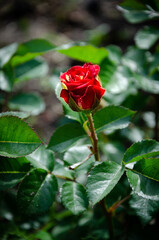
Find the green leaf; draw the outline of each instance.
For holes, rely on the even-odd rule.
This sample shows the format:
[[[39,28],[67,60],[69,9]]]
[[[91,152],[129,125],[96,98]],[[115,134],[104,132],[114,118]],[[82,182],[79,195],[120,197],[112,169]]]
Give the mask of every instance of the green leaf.
[[[120,64],[121,59],[122,55],[121,49],[117,46],[115,45],[108,45],[106,48],[108,52],[108,56],[110,60],[116,64]]]
[[[120,65],[118,66],[114,63],[107,59],[106,59],[100,64],[101,70],[99,74],[100,77],[102,82],[102,86],[106,89],[108,93],[117,94],[124,92],[128,89],[129,83],[132,77],[132,75],[130,71],[126,66],[122,66]]]
[[[48,172],[42,169],[34,169],[25,177],[19,187],[17,196],[18,204],[19,209],[21,213],[26,215],[39,214],[44,212],[48,210],[51,206],[54,200],[58,189],[57,182],[56,178],[52,175],[47,173]]]
[[[54,156],[52,152],[53,151],[51,151],[47,149],[46,149],[44,145],[41,145],[40,147],[31,154],[26,157],[28,160],[29,161],[30,161],[33,166],[37,168],[41,168],[48,171],[53,171],[54,163]]]
[[[144,198],[152,200],[159,201],[159,182],[146,178],[146,177],[139,174],[135,173],[131,170],[127,170],[127,176],[131,187],[134,192],[138,195]]]
[[[67,164],[71,165],[76,163],[81,162],[85,159],[87,158],[90,153],[90,150],[87,145],[83,145],[79,146],[74,146],[70,148],[69,149],[64,155],[64,161],[68,163]]]
[[[94,167],[91,171],[88,177],[87,187],[87,191],[89,199],[93,205],[100,201],[101,200],[107,195],[109,194],[109,193],[115,186],[118,182],[122,175],[124,171],[124,167],[116,163],[111,161],[106,161],[108,162],[103,162]]]
[[[17,117],[13,116],[2,116],[4,117],[0,117],[0,155],[10,157],[18,157],[30,154],[32,152],[41,144],[41,141],[34,131],[23,121]]]
[[[0,70],[0,89],[5,91],[10,92],[12,90],[14,81],[14,76],[13,69],[8,65],[7,65],[2,69],[4,70]]]
[[[52,236],[51,235],[51,234],[46,231],[46,232],[42,230],[38,231],[33,237],[34,238],[30,238],[30,240],[36,239],[41,240],[53,240]]]
[[[12,58],[11,63],[14,67],[18,65],[28,61],[36,57],[37,56],[42,55],[44,53],[54,49],[56,47],[53,44],[44,39],[33,39],[29,41],[21,44],[19,46],[15,56]]]
[[[63,162],[57,159],[56,160],[53,173],[55,176],[65,179],[66,178],[72,180],[74,179],[74,172],[68,169],[70,168],[66,167],[65,167]]]
[[[132,115],[136,114],[135,113],[135,112],[123,107],[117,106],[109,106],[100,110],[93,116],[95,128],[97,132],[101,132],[102,130],[107,129],[111,130],[124,128],[128,126],[130,122]]]
[[[24,119],[28,117],[29,117],[30,114],[25,112],[18,112],[14,111],[10,111],[8,112],[4,112],[0,113],[0,117],[5,116],[14,116],[18,117],[22,119]]]
[[[159,30],[156,28],[148,26],[145,26],[143,29],[139,30],[135,36],[135,42],[138,48],[143,49],[148,49],[152,47],[155,42],[159,39]]]
[[[150,64],[150,69],[149,67],[150,73],[151,75],[157,71],[158,71],[159,63],[159,53],[157,50],[153,56],[152,56]]]
[[[10,101],[9,102],[9,108],[13,110],[17,110],[27,112],[31,114],[32,115],[37,115],[44,111],[45,107],[45,104],[43,100],[39,94],[35,93],[21,93],[12,97]]]
[[[64,125],[56,129],[56,130],[53,134],[50,140],[48,147],[50,149],[57,152],[63,152],[77,141],[81,138],[85,137],[86,135],[86,134],[80,124],[76,122],[72,122]]]
[[[148,159],[142,159],[134,165],[133,170],[134,171],[145,176],[146,177],[147,177],[153,180],[159,181],[159,158],[150,158]]]
[[[140,142],[138,142],[134,144],[129,148],[127,150],[124,155],[123,160],[124,164],[133,163],[131,162],[136,162],[144,158],[154,157],[155,156],[159,155],[159,142],[157,142],[154,140],[144,140]]]
[[[159,13],[152,9],[149,5],[145,5],[135,0],[127,0],[123,2],[125,3],[121,3],[119,7],[118,5],[118,8],[123,14],[127,21],[131,23],[137,23],[142,22],[146,20],[152,19],[156,17],[159,17]]]
[[[152,13],[147,10],[139,11],[135,10],[131,11],[126,10],[128,9],[119,8],[118,9],[122,11],[124,16],[128,22],[133,23],[137,23],[142,22],[149,19],[154,19],[152,18],[158,17],[158,14],[154,13],[155,14],[150,14]]]
[[[86,45],[86,43],[78,42],[80,43],[73,43],[64,45],[57,48],[57,51],[63,54],[64,54],[69,57],[83,62],[89,62],[99,64],[104,58],[108,56],[108,52],[107,52],[106,48],[103,47],[99,48],[95,47],[92,45]]]
[[[124,0],[118,5],[122,7],[129,8],[131,10],[136,9],[141,10],[145,9],[144,3],[143,3],[139,0]]]
[[[131,198],[129,203],[131,208],[133,209],[135,213],[141,220],[144,224],[148,223],[152,218],[158,212],[159,208],[159,201],[155,201],[147,199],[144,198],[137,195],[138,194],[133,194]]]
[[[8,64],[8,62],[15,52],[16,52],[18,45],[17,43],[12,43],[14,44],[11,44],[5,47],[0,49],[0,68],[2,68],[7,62]]]
[[[14,187],[26,174],[30,169],[30,163],[24,158],[19,158],[15,159],[11,158],[0,157],[0,190],[4,190],[10,188],[10,187]]]
[[[76,215],[81,213],[85,210],[86,210],[88,206],[88,202],[85,189],[81,184],[73,182],[65,182],[62,187],[61,198],[64,205],[67,208],[74,214]]]
[[[43,59],[39,58],[38,59],[34,59],[20,65],[16,67],[15,68],[15,82],[19,82],[28,80],[36,78],[39,78],[45,76],[48,72],[48,66],[46,62]]]
[[[133,46],[134,47],[129,47],[127,52],[126,53],[123,57],[122,59],[122,63],[126,66],[129,67],[132,72],[142,73],[143,74],[147,74],[148,72],[148,58],[147,54],[144,50],[140,49],[137,48]]]
[[[159,81],[157,80],[149,79],[146,77],[138,74],[134,74],[134,79],[137,86],[139,88],[147,92],[157,94],[159,93]]]

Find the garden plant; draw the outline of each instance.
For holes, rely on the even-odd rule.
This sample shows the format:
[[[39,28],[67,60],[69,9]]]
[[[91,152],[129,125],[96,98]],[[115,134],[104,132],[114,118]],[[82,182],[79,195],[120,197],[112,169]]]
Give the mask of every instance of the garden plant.
[[[55,46],[45,39],[34,39],[20,44],[15,43],[0,49],[0,105],[1,109],[0,118],[0,239],[4,240],[17,239],[40,239],[44,240],[83,239],[112,239],[158,239],[159,209],[159,104],[159,28],[156,23],[159,18],[159,4],[157,0],[151,1],[124,0],[118,7],[130,24],[141,23],[147,23],[134,35],[134,44],[123,53],[117,45],[109,45],[105,47],[97,47],[89,43],[75,42],[59,46]],[[45,102],[38,93],[26,93],[20,84],[34,78],[45,78],[49,71],[47,61],[41,56],[45,53],[53,51],[73,59],[78,63],[73,66],[58,70],[51,86],[63,108],[64,117],[59,122],[48,143],[38,133],[38,129],[33,129],[31,117],[40,114],[45,108]]]

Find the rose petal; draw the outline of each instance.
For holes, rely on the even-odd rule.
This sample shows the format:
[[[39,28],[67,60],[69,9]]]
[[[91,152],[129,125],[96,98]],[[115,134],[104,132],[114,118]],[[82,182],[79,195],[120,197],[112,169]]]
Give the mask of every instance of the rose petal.
[[[92,87],[93,86],[88,86],[88,88],[87,88],[85,93],[82,97],[78,99],[78,105],[82,107],[80,108],[87,109],[91,109],[92,105],[93,106],[95,95],[95,93]]]
[[[98,100],[102,99],[101,98],[104,94],[106,90],[104,88],[96,86],[93,86],[94,91]]]
[[[70,83],[65,83],[69,91],[74,91],[75,90],[76,91],[77,89],[77,92],[80,91],[80,89],[85,88],[88,86],[86,85],[90,85],[94,82],[92,80],[86,79],[86,80],[78,82]],[[77,94],[79,93],[75,93]]]
[[[94,85],[101,87],[101,83],[97,80],[95,79],[94,81]]]
[[[62,89],[61,94],[60,92],[60,97],[62,97],[68,105],[69,101],[69,94],[68,90]]]
[[[86,67],[92,72],[94,76],[97,76],[100,70],[100,69],[99,65],[94,64],[94,65],[90,63],[86,63],[86,65],[85,63],[83,67],[85,68]]]
[[[60,76],[60,80],[63,81],[67,81],[67,77],[68,75],[66,71],[64,74],[63,72]]]

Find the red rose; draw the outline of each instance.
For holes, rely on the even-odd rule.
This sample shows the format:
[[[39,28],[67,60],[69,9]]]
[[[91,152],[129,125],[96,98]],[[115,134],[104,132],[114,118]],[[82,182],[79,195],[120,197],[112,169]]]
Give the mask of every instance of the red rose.
[[[90,63],[86,63],[82,66],[75,66],[71,68],[66,72],[62,74],[61,74],[60,78],[62,85],[63,88],[60,95],[65,101],[74,111],[91,110],[98,106],[99,103],[101,98],[104,94],[105,93],[105,89],[100,84],[98,75],[100,68],[98,65],[94,65]]]

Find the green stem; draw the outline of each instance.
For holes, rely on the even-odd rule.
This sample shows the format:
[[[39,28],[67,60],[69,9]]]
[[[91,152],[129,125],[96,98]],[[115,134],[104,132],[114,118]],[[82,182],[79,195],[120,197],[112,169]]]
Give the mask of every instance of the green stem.
[[[95,158],[96,161],[100,161],[98,147],[98,140],[97,135],[95,131],[93,120],[92,113],[91,113],[87,115],[87,117],[89,124],[90,130],[90,134],[89,136],[91,140],[93,147],[93,151]]]

